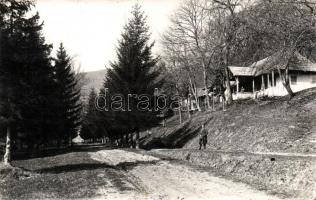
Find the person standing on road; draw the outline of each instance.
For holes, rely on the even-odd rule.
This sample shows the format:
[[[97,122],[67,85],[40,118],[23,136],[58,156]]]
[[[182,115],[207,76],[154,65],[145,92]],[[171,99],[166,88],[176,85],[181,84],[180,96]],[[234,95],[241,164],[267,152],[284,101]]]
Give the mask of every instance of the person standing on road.
[[[203,139],[202,132],[200,132],[199,135],[199,150],[201,150],[203,143]]]
[[[205,130],[205,126],[203,123],[200,134],[199,135],[199,150],[201,150],[203,145],[204,149],[206,149],[207,140],[207,136],[208,134],[206,128]]]
[[[206,148],[208,134],[208,132],[205,128],[203,124],[202,128],[203,126],[203,134],[204,132],[203,139],[203,146],[205,150]]]

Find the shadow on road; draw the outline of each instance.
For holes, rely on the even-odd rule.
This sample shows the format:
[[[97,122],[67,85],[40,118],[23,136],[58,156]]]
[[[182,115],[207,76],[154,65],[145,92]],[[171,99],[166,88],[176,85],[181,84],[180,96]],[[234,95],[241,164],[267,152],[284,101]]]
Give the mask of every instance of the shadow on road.
[[[34,172],[41,173],[45,173],[58,174],[68,172],[76,172],[86,170],[92,170],[108,168],[111,169],[118,169],[114,166],[108,165],[109,164],[99,163],[94,164],[92,163],[84,163],[80,164],[71,164],[59,166],[56,166],[34,170]]]
[[[35,158],[40,158],[54,156],[59,155],[76,152],[96,152],[102,150],[109,150],[113,149],[113,147],[108,145],[76,145],[78,146],[73,146],[65,148],[58,148],[44,149],[40,149],[32,152],[28,151],[24,151],[14,152],[13,155],[12,154],[14,160],[21,160]]]
[[[33,170],[33,172],[39,173],[58,174],[69,172],[75,172],[87,170],[107,169],[122,170],[126,171],[131,170],[131,169],[140,165],[155,165],[159,160],[157,161],[146,161],[130,162],[126,162],[120,163],[116,165],[110,165],[106,163],[90,163],[70,164],[64,165],[38,169],[37,170]]]

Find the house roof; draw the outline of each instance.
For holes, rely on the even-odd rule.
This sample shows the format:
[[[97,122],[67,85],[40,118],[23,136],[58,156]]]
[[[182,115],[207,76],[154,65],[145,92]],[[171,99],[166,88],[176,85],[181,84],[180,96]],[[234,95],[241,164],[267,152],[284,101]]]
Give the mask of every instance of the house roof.
[[[231,71],[234,76],[253,76],[255,71],[254,69],[256,68],[248,67],[241,67],[233,66],[229,66],[230,71]]]
[[[254,63],[247,67],[243,67],[231,66],[229,68],[233,75],[236,76],[258,76],[263,74],[272,73],[270,72],[279,68],[283,69],[286,67],[282,65],[281,66],[280,60],[279,62],[278,57],[276,53],[275,55],[273,55],[258,61]],[[312,72],[316,72],[316,63],[311,62],[311,61],[297,52],[296,52],[291,60],[291,63],[289,69],[292,70],[297,71]]]
[[[302,66],[298,67],[300,68],[290,67],[290,70],[299,71],[312,72],[316,72],[316,65],[315,63],[311,63],[313,64]]]
[[[251,65],[253,67],[256,69],[255,76],[258,76],[264,74],[269,73],[273,70],[275,70],[279,68],[281,69],[285,69],[285,65],[282,65],[278,59],[277,55],[276,54],[272,56],[270,56]],[[293,57],[291,59],[289,68],[290,70],[299,71],[312,72],[316,72],[316,64],[312,62],[308,59],[297,52],[295,52]]]

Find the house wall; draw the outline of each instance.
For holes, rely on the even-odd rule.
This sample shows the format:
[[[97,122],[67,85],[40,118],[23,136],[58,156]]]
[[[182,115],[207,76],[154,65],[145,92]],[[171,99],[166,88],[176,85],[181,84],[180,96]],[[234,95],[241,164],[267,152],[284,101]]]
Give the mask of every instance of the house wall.
[[[242,92],[244,93],[240,92],[238,93],[233,93],[233,100],[242,99],[250,99],[254,97],[254,94],[251,92]]]
[[[304,74],[294,73],[290,73],[290,85],[293,92],[298,92],[309,88],[316,87],[316,74]],[[282,83],[280,77],[277,77],[276,82],[276,86],[272,88],[266,89],[268,90],[267,92],[269,96],[283,96],[287,95],[287,92]],[[292,76],[296,76],[297,78],[296,84],[293,82],[292,77]]]
[[[234,100],[239,99],[256,98],[264,96],[284,96],[288,94],[286,90],[281,81],[280,77],[276,74],[275,75],[275,83],[276,83],[274,87],[271,87],[272,82],[271,75],[269,76],[270,80],[270,85],[268,88],[267,79],[267,75],[264,75],[265,87],[264,91],[261,88],[261,76],[259,76],[255,78],[256,82],[255,95],[251,92],[240,92],[232,95]],[[308,73],[300,72],[302,73],[296,72],[290,72],[290,85],[293,91],[294,92],[298,92],[307,89],[311,88],[316,87],[316,73]],[[296,84],[294,79],[293,76],[296,76]]]

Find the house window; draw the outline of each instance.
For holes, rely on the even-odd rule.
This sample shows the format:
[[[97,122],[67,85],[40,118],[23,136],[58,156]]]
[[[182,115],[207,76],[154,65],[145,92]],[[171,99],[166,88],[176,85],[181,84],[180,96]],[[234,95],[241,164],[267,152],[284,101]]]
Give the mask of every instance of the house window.
[[[297,76],[295,75],[291,75],[291,85],[296,85],[297,83]]]

